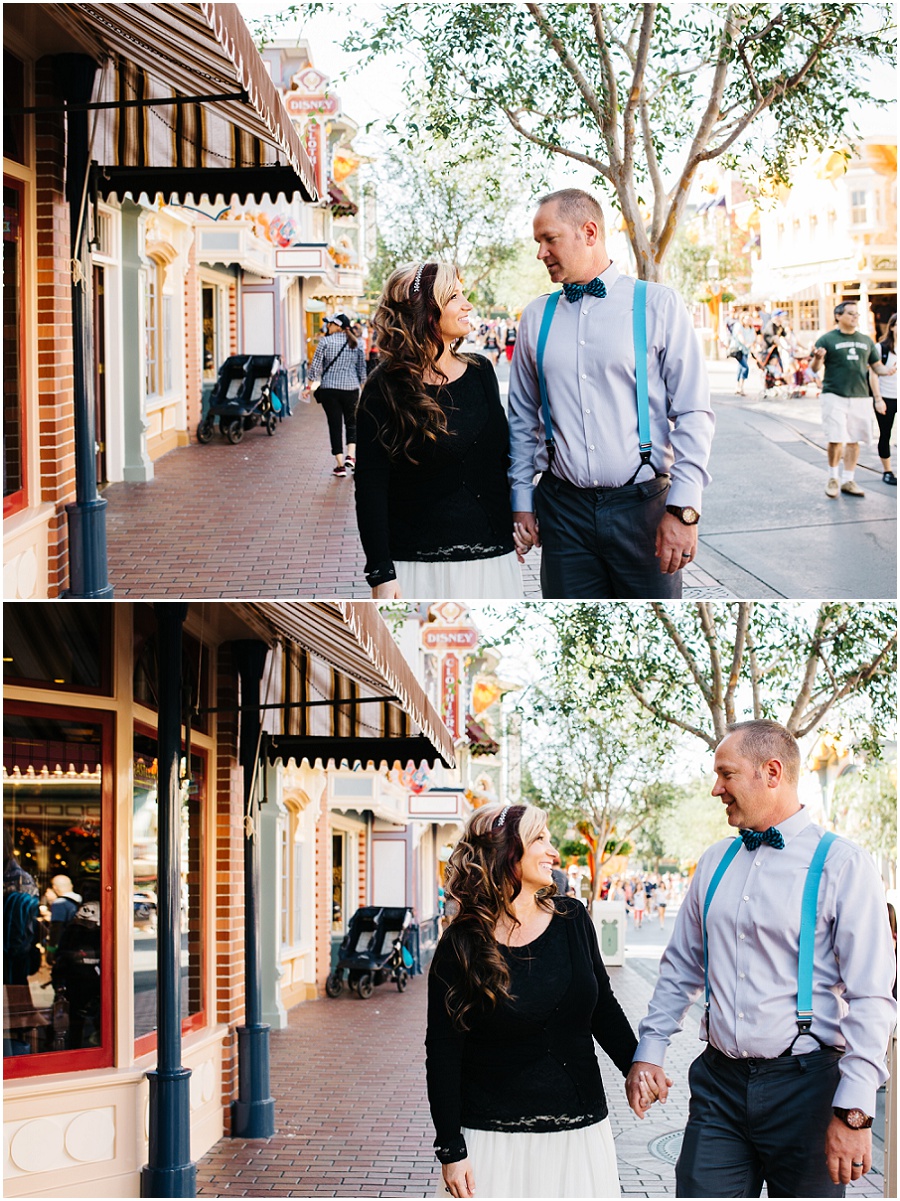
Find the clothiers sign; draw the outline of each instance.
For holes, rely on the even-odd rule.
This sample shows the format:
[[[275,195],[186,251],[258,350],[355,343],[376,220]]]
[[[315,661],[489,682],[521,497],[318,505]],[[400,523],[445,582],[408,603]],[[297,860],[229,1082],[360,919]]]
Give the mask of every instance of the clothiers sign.
[[[454,602],[443,602],[434,606],[433,612],[436,619],[424,626],[421,632],[422,645],[426,651],[436,656],[440,715],[455,740],[464,737],[465,731],[463,698],[466,654],[474,650],[479,642],[478,630],[468,619],[468,610]]]

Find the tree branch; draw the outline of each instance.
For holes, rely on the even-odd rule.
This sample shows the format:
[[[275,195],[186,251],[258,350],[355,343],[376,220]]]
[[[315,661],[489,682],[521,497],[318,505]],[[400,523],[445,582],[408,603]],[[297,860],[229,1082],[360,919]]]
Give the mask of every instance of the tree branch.
[[[526,7],[531,14],[541,33],[550,44],[586,102],[601,131],[605,133],[607,119],[601,107],[596,93],[589,83],[567,48],[556,32],[540,5],[527,2]]]
[[[721,665],[715,623],[712,608],[709,602],[698,601],[697,605],[702,631],[709,650],[712,682],[711,693],[711,704],[714,726],[718,735],[724,733],[724,728],[720,729],[724,692]]]
[[[640,102],[651,44],[657,5],[648,3],[643,5],[643,14],[640,36],[636,53],[629,96],[623,115],[623,134],[624,138],[623,169],[629,178],[633,172],[635,135],[635,117]]]
[[[606,141],[610,162],[617,167],[621,164],[621,149],[618,133],[618,121],[619,109],[618,88],[610,50],[606,37],[602,6],[595,3],[589,5],[596,44],[598,48],[601,72],[607,96],[606,109],[608,124],[605,131]]]
[[[744,648],[747,637],[750,619],[753,609],[753,602],[740,602],[738,609],[738,617],[736,627],[733,657],[728,683],[725,695],[725,715],[727,724],[733,723],[735,719],[734,698],[740,677]]]
[[[715,749],[718,740],[700,728],[664,711],[647,698],[636,684],[628,684],[629,689],[642,706],[649,712],[659,719],[664,721],[694,735],[706,744],[711,750]]]
[[[653,602],[651,608],[671,639],[687,665],[696,684],[710,708],[713,703],[713,692],[703,675],[695,658],[671,618],[659,602]]]
[[[592,157],[566,148],[535,135],[522,125],[515,112],[506,108],[502,109],[513,128],[529,141],[542,148],[562,155],[584,163],[590,166],[612,182],[612,175],[609,165],[601,160]],[[521,112],[526,110],[517,110]]]

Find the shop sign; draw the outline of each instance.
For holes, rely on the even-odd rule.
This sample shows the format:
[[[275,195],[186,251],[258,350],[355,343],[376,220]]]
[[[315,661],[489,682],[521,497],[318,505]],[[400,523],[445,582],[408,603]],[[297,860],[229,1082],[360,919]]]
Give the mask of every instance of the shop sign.
[[[462,731],[460,727],[460,664],[459,657],[451,652],[443,655],[441,662],[441,718],[455,740],[462,736]]]

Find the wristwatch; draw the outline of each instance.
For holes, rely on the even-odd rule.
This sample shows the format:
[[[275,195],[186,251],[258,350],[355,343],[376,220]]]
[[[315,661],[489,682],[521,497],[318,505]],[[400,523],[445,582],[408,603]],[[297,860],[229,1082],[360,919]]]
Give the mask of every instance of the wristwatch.
[[[699,522],[700,514],[694,507],[682,507],[671,505],[666,505],[666,511],[673,515],[686,525],[695,525]]]
[[[859,1108],[854,1108],[848,1109],[844,1108],[834,1107],[833,1111],[835,1115],[850,1128],[856,1130],[872,1128],[874,1118],[866,1114]]]

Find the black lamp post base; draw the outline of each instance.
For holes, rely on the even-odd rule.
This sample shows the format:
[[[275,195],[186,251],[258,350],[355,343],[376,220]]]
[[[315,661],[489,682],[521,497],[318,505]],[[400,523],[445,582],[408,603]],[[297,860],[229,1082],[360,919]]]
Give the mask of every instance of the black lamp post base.
[[[141,1169],[141,1196],[161,1198],[196,1197],[196,1164],[190,1161],[190,1085],[191,1071],[185,1067],[167,1071],[159,1070],[148,1072],[150,1117],[149,1163]]]
[[[196,1165],[192,1163],[180,1167],[169,1169],[156,1169],[145,1165],[141,1171],[141,1183],[140,1196],[147,1198],[196,1198]]]
[[[270,1095],[269,1062],[269,1027],[266,1023],[254,1026],[238,1028],[239,1075],[239,1098],[232,1103],[232,1137],[255,1138],[267,1138],[275,1133],[275,1101]]]
[[[70,587],[63,595],[70,599],[108,599],[113,597],[113,589],[107,579],[106,499],[99,498],[67,505],[69,550]]]

